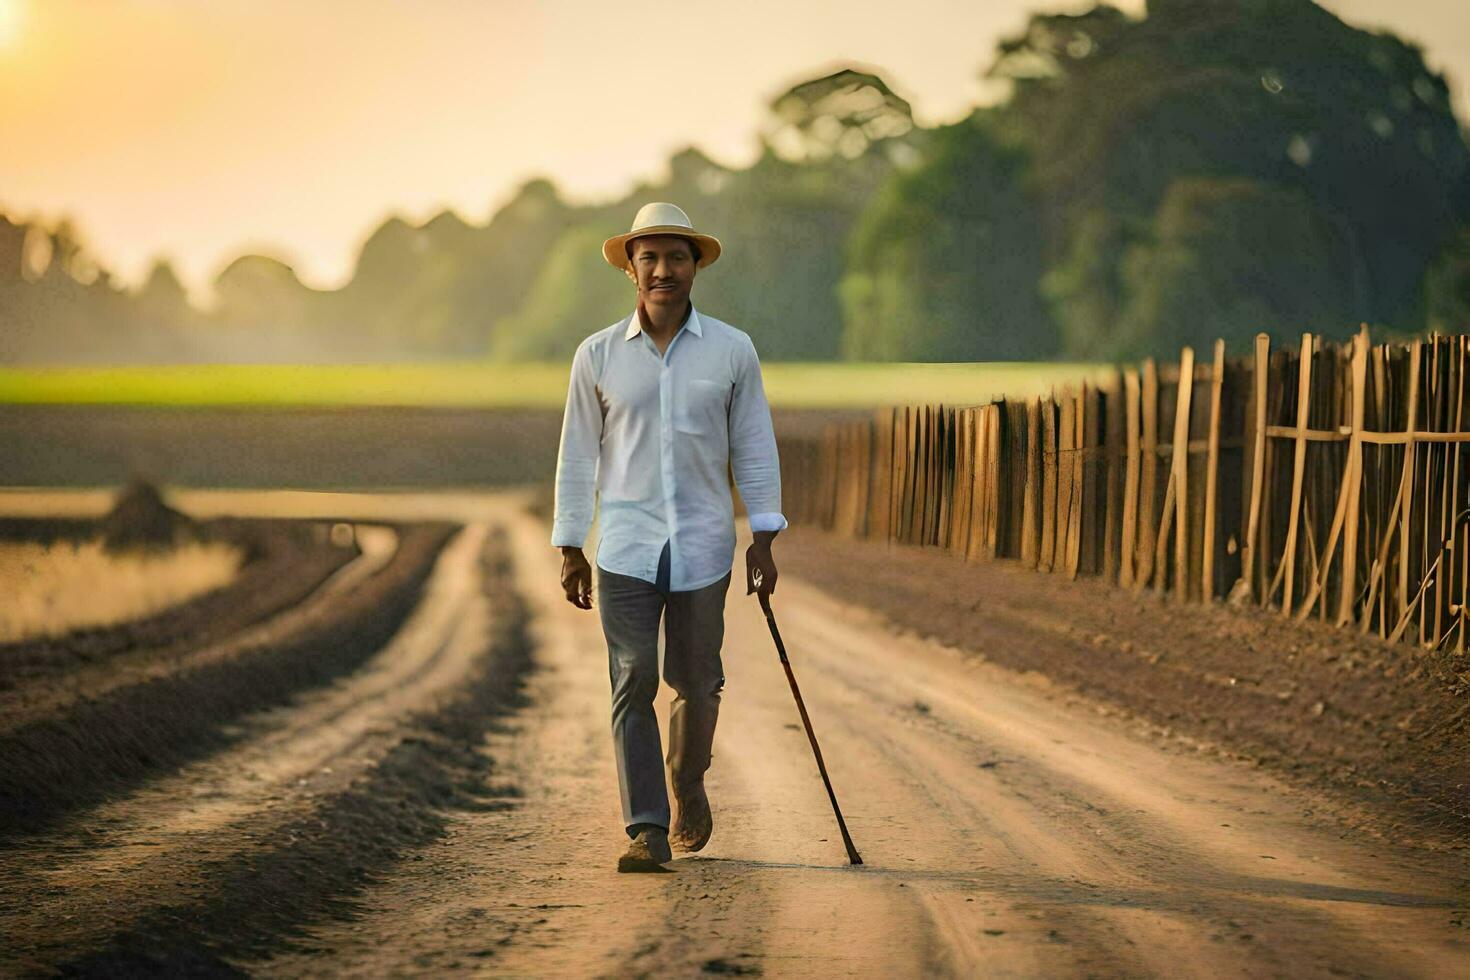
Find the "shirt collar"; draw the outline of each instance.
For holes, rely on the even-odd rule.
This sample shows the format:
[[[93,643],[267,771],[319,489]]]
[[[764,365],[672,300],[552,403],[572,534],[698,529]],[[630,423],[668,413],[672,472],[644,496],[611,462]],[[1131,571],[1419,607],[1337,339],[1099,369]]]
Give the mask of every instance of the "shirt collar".
[[[702,328],[697,310],[691,300],[691,311],[682,328],[697,336],[702,337]],[[630,319],[624,334],[624,340],[631,340],[642,332],[641,320],[638,315],[636,308]]]

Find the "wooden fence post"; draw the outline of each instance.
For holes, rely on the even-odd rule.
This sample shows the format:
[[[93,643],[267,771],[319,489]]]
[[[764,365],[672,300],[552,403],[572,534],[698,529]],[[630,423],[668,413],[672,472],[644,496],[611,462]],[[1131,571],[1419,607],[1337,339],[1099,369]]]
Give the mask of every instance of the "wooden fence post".
[[[1008,400],[1001,405],[1001,424],[1004,448],[1001,477],[1005,487],[1003,517],[1003,532],[999,546],[999,555],[1010,558],[1019,558],[1021,554],[1023,514],[1026,491],[1026,408],[1023,402]]]
[[[1158,452],[1158,386],[1157,367],[1153,358],[1143,361],[1141,385],[1140,496],[1138,510],[1138,546],[1134,577],[1135,585],[1142,586],[1150,579],[1153,570],[1156,524]]]
[[[1179,385],[1176,406],[1173,457],[1175,492],[1175,563],[1176,597],[1180,602],[1187,601],[1190,590],[1189,561],[1189,524],[1188,519],[1189,499],[1187,488],[1191,404],[1194,379],[1194,350],[1187,345],[1181,352]]]
[[[990,489],[987,496],[986,543],[985,556],[993,561],[999,554],[999,545],[1002,463],[1001,413],[1003,407],[999,404],[991,404],[987,409],[989,458],[987,468],[987,481]]]
[[[1194,351],[1187,345],[1181,352],[1169,478],[1157,537],[1154,564],[1155,589],[1162,595],[1166,590],[1168,578],[1165,557],[1168,538],[1172,524],[1175,535],[1175,592],[1177,601],[1186,602],[1189,593],[1188,544],[1188,505],[1187,482],[1189,420],[1193,383]]]
[[[1124,430],[1123,407],[1123,387],[1120,375],[1115,374],[1106,390],[1101,393],[1101,400],[1104,429],[1104,479],[1105,511],[1101,558],[1098,573],[1111,581],[1118,581],[1122,513],[1122,475]]]
[[[1407,614],[1409,605],[1408,584],[1410,545],[1410,518],[1415,495],[1412,476],[1416,451],[1414,434],[1418,429],[1418,409],[1423,341],[1414,340],[1411,347],[1410,362],[1409,394],[1407,409],[1404,471],[1408,474],[1400,515],[1399,585],[1398,602],[1400,617]]]
[[[1439,506],[1440,517],[1437,537],[1448,550],[1446,556],[1450,559],[1433,584],[1434,623],[1429,633],[1427,647],[1438,648],[1443,638],[1447,638],[1443,624],[1449,591],[1455,574],[1453,552],[1457,549],[1453,524],[1454,511],[1451,506],[1452,487],[1451,478],[1451,453],[1458,457],[1457,447],[1452,443],[1446,442],[1442,444],[1443,451],[1440,469]],[[1438,342],[1443,348],[1443,375],[1445,383],[1444,396],[1440,401],[1443,415],[1440,431],[1458,431],[1459,424],[1452,406],[1454,393],[1460,381],[1457,361],[1452,355],[1452,338],[1445,337]]]
[[[983,554],[984,522],[984,509],[986,496],[989,491],[987,483],[989,445],[988,430],[984,417],[985,407],[971,409],[974,425],[971,437],[975,448],[973,469],[971,474],[972,490],[969,515],[971,526],[970,536],[966,548],[966,557],[971,560],[977,560]]]
[[[949,540],[947,542],[947,549],[961,556],[966,555],[969,527],[969,506],[972,488],[970,474],[974,461],[968,437],[970,430],[969,409],[961,408],[955,411],[953,498]]]
[[[1077,495],[1077,543],[1073,549],[1071,574],[1097,574],[1098,554],[1098,531],[1104,516],[1098,502],[1100,411],[1098,405],[1098,388],[1090,382],[1084,382],[1079,401],[1078,426],[1079,430],[1076,474],[1081,486]]]
[[[1360,499],[1363,463],[1363,433],[1365,413],[1367,360],[1370,345],[1366,327],[1355,336],[1351,367],[1351,432],[1345,476],[1349,496],[1345,502],[1346,509],[1343,537],[1343,559],[1340,594],[1336,625],[1341,626],[1353,619],[1353,605],[1357,594],[1356,585]],[[1326,566],[1331,557],[1324,557],[1323,588],[1326,582]]]
[[[906,544],[909,540],[909,526],[912,510],[914,468],[912,464],[914,439],[915,414],[911,406],[904,406],[895,442],[895,460],[896,470],[894,489],[896,503],[894,515],[895,541]]]
[[[1073,490],[1073,469],[1076,426],[1076,411],[1075,398],[1069,391],[1062,395],[1057,433],[1056,464],[1057,479],[1056,528],[1051,568],[1055,571],[1066,571],[1068,564],[1069,542],[1072,534]]]
[[[1298,370],[1298,387],[1292,488],[1290,502],[1288,529],[1284,553],[1284,592],[1282,606],[1283,615],[1291,615],[1295,567],[1296,546],[1300,521],[1302,486],[1304,477],[1312,368],[1312,334],[1303,333],[1301,343]]]
[[[962,532],[957,543],[958,554],[964,558],[970,555],[970,543],[974,533],[973,512],[975,483],[974,470],[978,463],[975,441],[975,408],[964,408],[962,412],[962,422],[958,430],[959,439],[963,449],[964,468],[959,476],[963,486],[963,495],[956,500],[962,519]]]
[[[1201,599],[1207,603],[1214,598],[1214,553],[1216,534],[1216,511],[1220,432],[1220,421],[1225,355],[1225,344],[1222,338],[1215,341],[1211,375],[1211,399],[1210,404],[1202,542],[1201,585]]]
[[[927,544],[932,520],[934,497],[931,475],[932,447],[934,428],[932,423],[933,407],[925,405],[918,411],[916,418],[918,425],[917,430],[915,468],[916,475],[915,488],[915,526],[913,543],[921,545]]]
[[[1368,341],[1365,334],[1360,333],[1353,340],[1350,367],[1350,442],[1340,481],[1333,519],[1323,551],[1320,565],[1315,569],[1313,580],[1296,614],[1297,618],[1305,618],[1320,597],[1324,618],[1326,611],[1326,588],[1339,537],[1345,527],[1343,585],[1339,610],[1342,614],[1341,602],[1346,601],[1350,609],[1355,592],[1358,489],[1361,479],[1363,413]]]
[[[876,412],[872,423],[874,434],[870,476],[868,529],[870,537],[879,538],[885,541],[891,539],[891,524],[889,518],[891,487],[891,463],[893,420],[893,409],[886,409]]]
[[[1057,440],[1055,399],[1050,397],[1041,401],[1040,406],[1042,429],[1042,465],[1043,469],[1041,507],[1041,532],[1037,568],[1043,571],[1051,571],[1053,563],[1057,530]]]
[[[1023,564],[1035,568],[1038,559],[1039,541],[1039,509],[1041,489],[1040,399],[1031,399],[1026,402],[1027,430],[1026,442],[1025,477],[1020,554]]]
[[[940,510],[944,500],[943,483],[943,459],[944,409],[942,405],[930,407],[928,418],[928,436],[926,446],[927,471],[925,525],[923,544],[930,545],[938,544]]]
[[[1452,630],[1458,629],[1457,650],[1463,652],[1466,612],[1465,605],[1467,584],[1466,577],[1470,570],[1470,555],[1466,554],[1465,535],[1454,525],[1460,509],[1461,444],[1447,444],[1447,451],[1453,454],[1453,476],[1449,475],[1450,467],[1446,467],[1451,492],[1446,513],[1448,522],[1447,530],[1451,540],[1459,538],[1461,542],[1453,546],[1460,554],[1458,616],[1451,605],[1448,610],[1455,620],[1437,642],[1442,644]],[[1458,433],[1462,432],[1465,385],[1465,335],[1453,338],[1454,353],[1451,365],[1451,388],[1455,401],[1454,417],[1451,432]],[[1450,595],[1453,591],[1453,576],[1455,571],[1452,567],[1445,581],[1445,594]]]
[[[1140,456],[1140,377],[1138,371],[1130,369],[1124,373],[1124,387],[1126,442],[1119,576],[1119,585],[1126,586],[1133,585],[1137,542]]]
[[[1075,578],[1079,570],[1080,551],[1083,534],[1085,479],[1084,461],[1085,451],[1086,400],[1085,387],[1074,392],[1071,400],[1074,404],[1073,417],[1074,428],[1070,466],[1072,477],[1065,559],[1065,572],[1069,578]]]
[[[979,542],[982,531],[979,513],[984,494],[984,478],[983,469],[984,453],[983,410],[980,406],[967,409],[969,428],[967,436],[971,458],[970,471],[967,477],[970,486],[967,509],[968,530],[963,553],[968,560],[975,560],[980,554]]]
[[[941,406],[937,413],[940,436],[936,444],[936,454],[937,476],[935,492],[937,497],[936,508],[934,544],[942,548],[948,548],[953,511],[954,471],[952,456],[954,445],[953,432],[954,410]]]
[[[909,421],[909,410],[907,406],[895,411],[892,447],[890,489],[890,541],[897,542],[902,541],[903,528],[904,498],[908,476],[907,465],[907,444]]]
[[[1247,455],[1250,476],[1247,523],[1242,550],[1242,564],[1241,577],[1232,593],[1232,600],[1249,600],[1255,589],[1262,503],[1264,470],[1268,446],[1266,433],[1268,420],[1267,407],[1270,343],[1268,335],[1263,332],[1255,336],[1253,366],[1253,391],[1249,412],[1252,430]]]
[[[1417,415],[1419,366],[1420,362],[1421,342],[1416,340],[1410,346],[1406,408],[1405,451],[1396,496],[1385,520],[1384,528],[1375,560],[1371,569],[1366,601],[1359,625],[1360,632],[1366,633],[1371,624],[1375,596],[1380,600],[1379,619],[1381,635],[1386,635],[1388,616],[1387,592],[1389,588],[1388,555],[1397,532],[1402,547],[1408,534],[1398,522],[1406,507],[1406,501],[1412,490],[1413,459],[1413,435]],[[1399,589],[1400,597],[1405,593],[1407,569],[1401,561]]]

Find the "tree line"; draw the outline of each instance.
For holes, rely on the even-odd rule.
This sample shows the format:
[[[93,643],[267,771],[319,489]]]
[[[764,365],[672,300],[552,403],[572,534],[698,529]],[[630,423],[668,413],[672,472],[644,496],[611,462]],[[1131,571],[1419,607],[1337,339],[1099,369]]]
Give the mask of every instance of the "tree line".
[[[983,72],[1010,94],[951,126],[918,127],[908,104],[878,75],[847,68],[798,84],[771,101],[755,164],[733,170],[690,148],[670,158],[667,174],[606,205],[570,204],[547,179],[530,180],[483,226],[447,211],[420,225],[391,217],[364,242],[350,281],[335,291],[307,288],[281,259],[241,255],[214,279],[215,308],[196,311],[163,260],[138,290],[120,290],[81,244],[73,227],[0,222],[0,360],[333,360],[449,358],[564,359],[586,335],[632,309],[631,284],[601,261],[600,241],[623,230],[644,200],[674,200],[726,244],[726,260],[700,273],[698,304],[749,331],[767,360],[972,360],[1127,357],[1225,338],[1239,345],[1262,328],[1283,337],[1309,331],[1344,337],[1364,321],[1382,334],[1470,328],[1470,151],[1443,76],[1429,69],[1417,44],[1352,27],[1309,0],[1150,0],[1146,17],[1134,19],[1105,4],[1081,14],[1036,13],[1020,33],[1001,42]]]

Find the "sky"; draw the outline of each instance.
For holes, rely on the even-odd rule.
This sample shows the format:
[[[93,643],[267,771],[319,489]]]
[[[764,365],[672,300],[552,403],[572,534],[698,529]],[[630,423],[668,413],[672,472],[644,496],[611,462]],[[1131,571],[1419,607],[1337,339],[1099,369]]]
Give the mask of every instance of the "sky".
[[[288,260],[305,282],[327,289],[347,279],[361,241],[391,213],[419,222],[448,207],[481,224],[530,176],[549,176],[572,201],[607,200],[660,173],[670,154],[692,144],[728,166],[752,162],[767,101],[790,85],[841,64],[875,69],[911,103],[922,125],[953,121],[997,94],[979,79],[998,40],[1018,32],[1032,9],[1077,10],[1091,3],[1041,0],[754,0],[718,5],[689,0],[618,3],[588,0],[0,0],[0,212],[19,219],[71,217],[94,253],[126,283],[137,284],[157,257],[168,256],[196,298],[207,298],[207,283],[235,255],[256,250]],[[1331,0],[1323,4],[1352,24],[1392,30],[1424,45],[1431,67],[1447,72],[1462,119],[1470,102],[1470,23],[1461,0]],[[1141,14],[1144,0],[1121,0],[1122,9]]]

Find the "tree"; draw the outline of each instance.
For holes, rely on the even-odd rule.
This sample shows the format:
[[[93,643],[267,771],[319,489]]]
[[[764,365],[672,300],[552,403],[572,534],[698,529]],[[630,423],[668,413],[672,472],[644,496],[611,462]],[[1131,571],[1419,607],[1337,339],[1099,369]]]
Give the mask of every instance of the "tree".
[[[236,258],[219,273],[214,282],[217,305],[210,318],[215,322],[212,334],[218,338],[231,359],[254,361],[287,361],[319,358],[322,354],[322,337],[311,328],[319,309],[316,300],[320,295],[300,282],[291,266],[272,256],[252,254]]]
[[[847,271],[840,284],[845,318],[844,353],[851,358],[877,360],[997,360],[1051,356],[1056,350],[1056,332],[1036,290],[1043,263],[1035,210],[1019,185],[1026,159],[1014,149],[1000,145],[982,114],[935,134],[927,158],[913,171],[895,173],[859,222],[849,241]]]
[[[586,336],[628,314],[636,305],[636,291],[630,280],[607,264],[601,254],[602,241],[621,230],[605,225],[586,225],[567,230],[552,247],[518,311],[497,321],[492,330],[490,352],[494,358],[508,360],[567,360]]]
[[[908,134],[914,127],[910,103],[895,94],[878,75],[849,68],[797,84],[771,101],[765,140],[780,157],[792,162],[819,162],[838,156],[852,160],[864,155],[873,144]]]
[[[1453,114],[1444,80],[1425,66],[1421,50],[1390,35],[1356,30],[1308,0],[1154,0],[1145,20],[1134,21],[1105,6],[1080,16],[1037,15],[1023,34],[1004,43],[989,74],[1011,82],[1014,96],[1003,112],[1008,130],[1031,147],[1035,166],[1029,178],[1042,206],[1052,296],[1060,319],[1082,315],[1085,322],[1064,325],[1067,337],[1096,339],[1096,312],[1130,305],[1117,265],[1136,248],[1150,248],[1156,213],[1174,182],[1182,178],[1243,179],[1302,193],[1350,256],[1338,266],[1334,291],[1348,298],[1343,326],[1365,321],[1414,326],[1423,324],[1423,273],[1449,231],[1465,220],[1470,203],[1470,156]],[[1100,263],[1096,251],[1104,226],[1107,252]],[[1251,257],[1225,258],[1237,270]]]
[[[1470,224],[1460,227],[1447,243],[1431,267],[1426,278],[1426,296],[1429,326],[1433,330],[1446,333],[1470,333]]]
[[[1282,339],[1307,331],[1344,337],[1353,333],[1353,298],[1339,287],[1352,278],[1352,250],[1341,226],[1325,217],[1303,191],[1239,179],[1184,178],[1170,185],[1153,223],[1150,241],[1132,246],[1121,262],[1122,291],[1127,298],[1111,346],[1096,353],[1112,357],[1138,357],[1191,344],[1201,351],[1219,337],[1243,350],[1255,333],[1265,330]]]

